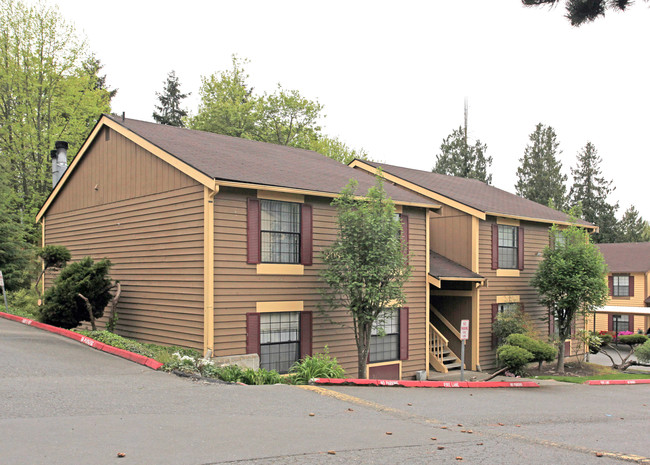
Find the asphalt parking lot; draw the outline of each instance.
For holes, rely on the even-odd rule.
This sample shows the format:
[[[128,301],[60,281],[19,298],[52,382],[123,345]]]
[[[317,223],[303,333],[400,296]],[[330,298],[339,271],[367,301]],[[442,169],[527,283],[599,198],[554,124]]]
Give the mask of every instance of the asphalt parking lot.
[[[0,464],[58,464],[81,463],[157,464],[394,463],[534,463],[650,463],[650,445],[646,433],[650,411],[650,385],[618,386],[583,386],[550,382],[533,389],[432,389],[337,387],[246,386],[203,383],[152,370],[49,333],[0,318]]]

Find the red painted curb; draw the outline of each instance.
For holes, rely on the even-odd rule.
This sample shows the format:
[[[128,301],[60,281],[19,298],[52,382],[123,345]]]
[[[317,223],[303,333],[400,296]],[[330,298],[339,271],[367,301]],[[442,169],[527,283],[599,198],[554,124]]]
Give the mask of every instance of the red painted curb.
[[[333,385],[383,386],[419,387],[426,388],[495,388],[518,387],[540,387],[537,383],[528,381],[512,382],[499,381],[491,382],[441,381],[380,380],[352,379],[340,379],[316,378],[311,381],[316,384]]]
[[[584,384],[593,385],[625,385],[646,384],[650,384],[650,379],[631,379],[629,380],[590,380],[585,382]]]
[[[163,366],[163,364],[151,358],[122,349],[116,348],[69,330],[53,326],[26,318],[2,312],[0,312],[0,317],[38,328],[44,330],[75,340],[95,349],[121,357],[156,370]]]

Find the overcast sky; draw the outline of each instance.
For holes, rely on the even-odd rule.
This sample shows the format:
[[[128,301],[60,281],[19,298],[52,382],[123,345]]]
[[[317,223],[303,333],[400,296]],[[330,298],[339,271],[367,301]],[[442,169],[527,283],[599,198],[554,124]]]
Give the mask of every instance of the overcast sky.
[[[113,0],[98,8],[82,0],[50,0],[87,37],[90,48],[102,61],[109,85],[120,90],[113,102],[113,112],[152,122],[156,91],[161,91],[168,72],[175,69],[184,92],[193,92],[184,105],[196,113],[200,78],[230,67],[233,52],[252,61],[246,68],[256,92],[273,91],[277,82],[325,105],[324,131],[355,148],[363,147],[374,160],[430,171],[443,138],[462,123],[464,98],[469,101],[469,130],[471,138],[486,143],[494,160],[491,170],[494,186],[513,192],[517,169],[529,136],[539,121],[556,128],[564,170],[571,180],[569,168],[575,165],[576,154],[589,140],[597,146],[605,176],[617,186],[611,200],[620,202],[619,217],[632,204],[650,221],[650,197],[646,190],[648,184],[650,108],[649,77],[650,7],[641,1],[624,13],[614,13],[579,28],[572,28],[564,17],[563,7],[525,9],[518,0],[466,0],[413,2],[315,1],[131,1]]]

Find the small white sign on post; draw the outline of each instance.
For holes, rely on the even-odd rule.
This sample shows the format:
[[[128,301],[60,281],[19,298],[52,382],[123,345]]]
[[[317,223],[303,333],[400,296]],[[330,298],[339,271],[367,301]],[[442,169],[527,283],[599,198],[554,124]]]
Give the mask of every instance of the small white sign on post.
[[[0,287],[2,287],[3,288],[3,292],[4,292],[4,282],[3,278],[2,271],[0,271]]]
[[[0,271],[0,287],[2,290],[5,306],[7,313],[9,312],[8,308],[6,292],[3,278],[2,271]]]
[[[464,341],[464,340],[468,340],[469,336],[469,320],[465,319],[467,320],[461,320],[460,335],[460,339]]]

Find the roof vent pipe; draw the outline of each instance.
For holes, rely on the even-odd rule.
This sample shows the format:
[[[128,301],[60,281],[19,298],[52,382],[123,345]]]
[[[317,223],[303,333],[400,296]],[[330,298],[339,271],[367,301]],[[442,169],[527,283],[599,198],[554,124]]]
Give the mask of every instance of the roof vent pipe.
[[[68,143],[64,141],[55,141],[55,150],[51,151],[52,165],[53,187],[55,187],[63,175],[67,168],[67,155]]]

